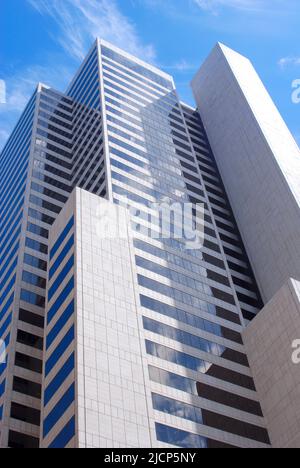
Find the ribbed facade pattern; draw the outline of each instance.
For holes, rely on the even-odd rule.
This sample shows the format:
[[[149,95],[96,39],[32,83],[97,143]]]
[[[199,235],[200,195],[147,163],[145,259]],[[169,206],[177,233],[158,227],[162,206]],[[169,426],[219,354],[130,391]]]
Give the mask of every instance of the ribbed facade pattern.
[[[46,417],[41,424],[44,439],[60,424],[60,416],[69,410],[74,401],[74,380],[71,349],[74,338],[72,301],[66,302],[72,295],[72,229],[68,232],[54,254],[49,251],[49,231],[73,189],[77,186],[118,204],[129,203],[133,213],[132,224],[143,328],[141,332],[147,354],[146,374],[150,376],[152,405],[155,413],[157,444],[184,447],[215,447],[268,446],[269,440],[241,336],[242,329],[263,305],[203,126],[196,110],[180,103],[171,77],[103,42],[97,40],[64,96],[40,84],[0,157],[0,336],[8,346],[8,361],[0,370],[0,415],[1,445],[13,447],[39,447],[42,373],[47,384],[42,398]],[[174,203],[204,203],[205,240],[202,250],[188,250],[183,240],[150,237],[150,218],[154,204],[165,200]],[[48,447],[67,446],[74,434],[75,422],[72,415],[67,426],[56,431],[56,437],[49,439]],[[55,393],[65,372],[68,376],[62,382],[66,386],[63,398],[56,402]],[[56,288],[63,283],[66,287],[61,298],[56,297]],[[58,334],[66,325],[69,331],[63,337]],[[66,314],[61,325],[58,310]],[[43,363],[43,350],[50,359]],[[46,298],[48,302],[48,314],[45,321]]]
[[[149,358],[149,371],[153,384],[152,391],[153,405],[157,419],[157,441],[180,446],[188,446],[200,443],[202,447],[216,447],[228,440],[230,446],[239,446],[239,438],[248,438],[262,444],[269,443],[251,374],[240,336],[249,304],[260,307],[253,276],[241,291],[233,281],[230,268],[236,264],[251,274],[240,238],[232,236],[237,230],[220,180],[215,168],[201,162],[201,158],[213,164],[213,159],[205,133],[197,113],[179,102],[172,79],[156,73],[114,50],[102,45],[101,52],[105,104],[113,194],[115,203],[129,202],[138,211],[131,225],[136,231],[134,240],[144,327],[143,333]],[[183,242],[176,239],[154,240],[146,234],[152,204],[167,199],[173,203],[205,203],[205,241],[202,249],[189,251]],[[210,192],[210,186],[219,192],[222,203]],[[177,430],[177,443],[169,435]],[[253,306],[249,312],[258,312]],[[165,424],[166,419],[171,423],[170,427]],[[174,399],[174,388],[178,390]]]

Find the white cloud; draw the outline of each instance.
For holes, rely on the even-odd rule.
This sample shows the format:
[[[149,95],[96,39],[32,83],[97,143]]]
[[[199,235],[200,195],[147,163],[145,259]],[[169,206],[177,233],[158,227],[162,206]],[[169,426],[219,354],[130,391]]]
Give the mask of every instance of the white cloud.
[[[9,137],[10,133],[8,130],[0,128],[0,153],[1,151],[1,150],[4,146]]]
[[[136,31],[135,25],[120,11],[115,0],[28,0],[31,5],[42,15],[49,15],[57,24],[59,29],[59,33],[56,39],[65,50],[73,57],[77,59],[82,60],[96,37],[100,37],[109,41],[135,55],[148,61],[153,61],[155,57],[155,51],[152,45],[144,45],[141,41]]]
[[[72,74],[68,68],[60,65],[56,68],[52,68],[47,66],[33,66],[19,71],[17,75],[11,76],[6,78],[6,104],[0,107],[0,114],[10,112],[19,112],[23,110],[30,97],[33,93],[38,82],[43,82],[48,85],[63,91],[72,77]]]
[[[160,68],[162,68],[167,71],[184,72],[190,72],[198,69],[200,67],[195,64],[194,64],[183,59],[178,62],[170,65],[160,65]]]
[[[258,12],[263,10],[268,7],[272,9],[282,2],[282,0],[193,0],[194,3],[204,10],[216,13],[218,12],[220,8],[229,8],[238,10],[243,11],[254,12]]]
[[[97,36],[109,41],[135,55],[147,61],[154,61],[156,54],[153,46],[143,44],[139,37],[134,24],[120,11],[115,0],[27,0],[30,5],[41,15],[50,17],[56,25],[58,30],[54,38],[75,61],[77,65],[85,56]],[[63,92],[75,72],[62,62],[60,57],[58,61],[50,57],[43,66],[34,65],[24,70],[19,70],[15,76],[5,76],[6,88],[6,102],[0,105],[0,151],[25,107],[38,82],[42,82]],[[1,79],[0,81],[0,103],[1,101]]]
[[[60,65],[57,68],[48,66],[34,66],[19,70],[18,74],[12,76],[6,77],[6,102],[0,105],[0,152],[1,150],[29,100],[38,82],[43,82],[48,85],[63,91],[71,80],[72,74],[68,68]]]
[[[299,57],[295,56],[288,56],[282,58],[278,61],[278,65],[282,68],[284,68],[291,65],[294,66],[300,66],[300,55]]]

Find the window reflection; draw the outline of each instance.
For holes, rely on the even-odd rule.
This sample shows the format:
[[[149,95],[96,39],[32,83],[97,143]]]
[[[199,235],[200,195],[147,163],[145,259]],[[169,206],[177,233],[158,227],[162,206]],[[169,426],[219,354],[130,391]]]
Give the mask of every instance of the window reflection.
[[[146,350],[148,354],[163,360],[167,361],[203,374],[207,374],[214,378],[229,382],[251,390],[255,390],[255,386],[252,378],[248,376],[225,368],[208,362],[190,355],[172,349],[146,339]]]

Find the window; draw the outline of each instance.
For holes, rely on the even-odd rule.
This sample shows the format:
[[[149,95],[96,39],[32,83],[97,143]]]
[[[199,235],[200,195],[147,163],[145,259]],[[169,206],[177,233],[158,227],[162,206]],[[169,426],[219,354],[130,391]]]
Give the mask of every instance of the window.
[[[15,403],[13,402],[11,405],[11,417],[15,419],[23,421],[36,426],[39,426],[40,422],[40,411],[36,409]]]
[[[255,391],[255,386],[252,378],[231,370],[208,362],[185,353],[183,353],[156,343],[146,340],[146,349],[148,354],[167,361],[203,374],[238,385],[245,388]]]
[[[143,324],[145,329],[153,333],[159,334],[172,340],[177,341],[191,347],[193,347],[199,350],[237,363],[249,367],[248,361],[246,355],[234,350],[227,348],[216,343],[186,332],[181,330],[153,320],[143,316]]]
[[[140,286],[144,287],[168,297],[170,297],[181,303],[191,306],[197,309],[199,308],[203,311],[216,316],[221,317],[234,323],[237,323],[238,318],[238,314],[203,300],[190,294],[187,294],[175,288],[168,286],[146,277],[142,275],[138,275],[138,282]]]
[[[42,373],[43,364],[41,360],[25,355],[21,353],[17,352],[15,356],[15,365],[22,368],[27,369],[40,374]]]
[[[47,336],[46,343],[46,348],[48,349],[54,341],[63,328],[74,313],[74,309],[75,305],[74,300],[72,300],[67,307],[53,327],[49,332]]]
[[[48,249],[47,245],[41,243],[37,241],[30,238],[26,238],[26,242],[25,243],[26,247],[31,248],[29,249],[35,250],[44,254],[46,254],[48,253]]]
[[[46,287],[46,279],[44,278],[42,278],[32,273],[25,271],[23,271],[22,276],[22,281],[24,282],[40,288],[45,289]]]
[[[53,409],[44,420],[43,429],[43,436],[46,437],[55,425],[64,414],[70,406],[74,401],[75,397],[75,386],[73,383],[70,388],[66,392]]]
[[[46,362],[45,369],[45,375],[47,376],[63,355],[73,341],[75,336],[75,333],[74,324],[67,333],[53,352]]]
[[[35,326],[39,328],[44,328],[44,317],[34,313],[21,308],[19,311],[19,320],[29,324]]]
[[[31,223],[29,223],[28,222],[27,227],[28,232],[30,232],[34,234],[48,239],[49,231],[41,227]]]
[[[54,245],[51,250],[50,254],[50,258],[51,260],[59,249],[61,245],[70,231],[74,225],[74,217],[72,217]]]
[[[156,423],[156,433],[158,441],[184,448],[208,448],[206,438],[200,436],[195,434],[190,433],[177,429],[171,427]]]
[[[74,437],[75,433],[75,417],[73,417],[59,434],[49,446],[49,448],[54,449],[64,448],[71,440]]]
[[[21,449],[38,449],[39,447],[39,439],[33,437],[25,434],[13,431],[9,431],[9,440],[8,445],[10,448]]]
[[[24,331],[22,330],[18,330],[17,337],[17,341],[22,344],[32,347],[36,349],[43,350],[43,338]]]
[[[22,289],[21,292],[21,300],[30,304],[43,308],[45,307],[45,298],[35,293],[27,291],[28,290]]]
[[[53,319],[71,292],[74,288],[74,277],[72,277],[57,299],[51,307],[48,312],[47,319],[47,324],[49,324]],[[56,291],[52,289],[52,296],[55,292]],[[58,284],[57,287],[59,286]]]
[[[174,428],[162,424],[156,423],[155,425],[156,429],[156,433],[158,441],[177,446],[183,448],[199,448],[203,449],[210,448],[220,448],[227,449],[238,448],[233,446],[202,437],[199,435],[194,434]]]
[[[152,393],[152,397],[153,407],[155,410],[169,414],[173,416],[189,420],[201,425],[203,424],[202,410],[199,408],[161,395]]]
[[[68,360],[65,363],[50,383],[45,390],[44,395],[44,405],[46,406],[53,397],[57,391],[66,379],[74,369],[75,361],[75,357],[74,353],[72,353]]]
[[[43,271],[47,271],[47,262],[41,259],[25,253],[24,258],[24,263],[35,268],[39,269]]]
[[[242,340],[240,333],[230,329],[204,319],[199,316],[161,302],[143,295],[140,295],[141,306],[158,313],[172,318],[176,320],[187,324],[194,327],[235,342],[243,345]]]
[[[53,283],[49,289],[48,297],[48,301],[50,301],[54,294],[55,294],[59,287],[63,282],[74,266],[74,255],[71,256],[71,257],[63,268],[58,275],[56,279]]]
[[[227,406],[262,417],[263,415],[259,402],[240,396],[218,388],[210,386],[200,382],[157,368],[158,367],[149,366],[149,374],[152,381],[193,395]]]
[[[13,386],[13,391],[27,395],[36,398],[40,399],[41,397],[41,385],[38,384],[34,382],[15,376],[14,375]]]

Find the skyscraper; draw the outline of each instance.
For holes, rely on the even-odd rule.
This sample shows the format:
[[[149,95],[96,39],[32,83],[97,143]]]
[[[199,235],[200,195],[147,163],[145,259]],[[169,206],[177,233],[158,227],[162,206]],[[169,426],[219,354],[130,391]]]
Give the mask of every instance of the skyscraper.
[[[300,400],[300,369],[297,356],[293,356],[299,346],[300,328],[299,316],[300,304],[300,155],[299,148],[249,60],[218,43],[194,79],[192,87],[225,186],[263,299],[266,305],[257,318],[243,332],[248,355],[273,447],[296,448],[300,447],[300,422],[298,411]]]
[[[237,224],[231,206],[235,205],[230,188],[223,186],[226,175],[219,174],[221,151],[216,145],[217,163],[214,154],[216,136],[206,112],[205,87],[196,77],[196,95],[199,109],[193,109],[179,100],[172,77],[103,41],[97,40],[65,94],[39,85],[0,157],[1,212],[0,241],[0,338],[5,342],[7,355],[0,372],[0,417],[1,447],[150,447],[249,448],[270,446],[269,436],[242,338],[242,332],[264,306],[252,269],[261,282],[261,272],[256,270],[257,261],[249,262],[243,224],[238,211]],[[189,248],[185,239],[174,235],[180,227],[180,206],[193,204],[190,218],[195,226],[197,204],[202,204],[204,240],[201,248]],[[161,221],[153,207],[164,203],[175,209],[169,224],[173,236],[161,236]],[[212,148],[207,133],[212,135]]]

